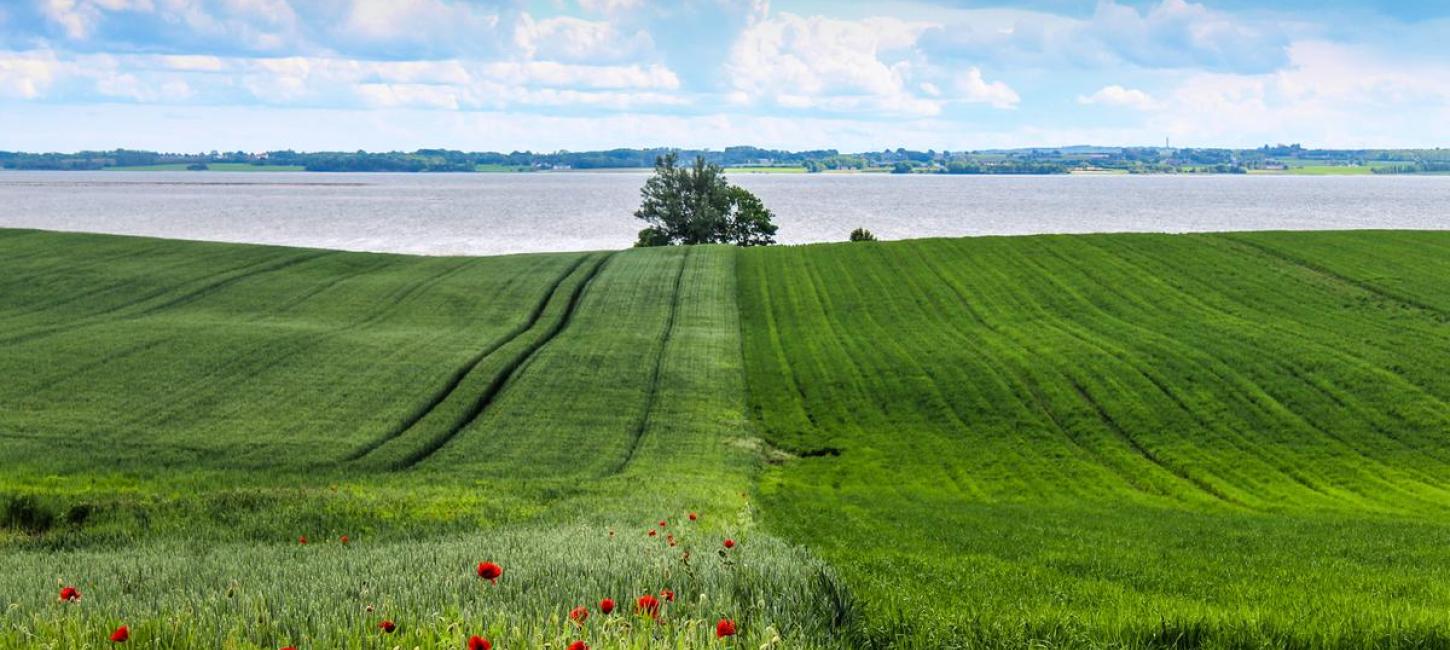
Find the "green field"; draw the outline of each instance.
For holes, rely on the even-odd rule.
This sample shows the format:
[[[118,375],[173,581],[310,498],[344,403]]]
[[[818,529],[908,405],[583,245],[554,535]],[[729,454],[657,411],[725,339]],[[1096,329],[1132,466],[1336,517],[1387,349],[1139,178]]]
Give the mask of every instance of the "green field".
[[[603,647],[1450,647],[1450,284],[1450,232],[1358,232],[1010,237],[740,249],[704,247],[472,258],[417,257],[0,229],[0,576],[0,648],[99,648],[121,623],[140,647],[458,648],[473,633],[507,647],[562,647],[576,638]],[[635,596],[668,588],[677,594],[658,621],[629,613]],[[609,596],[621,610],[574,626],[567,611]],[[496,586],[472,575],[484,559],[506,567]],[[738,622],[738,638],[714,639],[719,617]],[[56,603],[61,585],[79,587],[81,602]],[[400,624],[392,636],[376,631],[384,617]]]

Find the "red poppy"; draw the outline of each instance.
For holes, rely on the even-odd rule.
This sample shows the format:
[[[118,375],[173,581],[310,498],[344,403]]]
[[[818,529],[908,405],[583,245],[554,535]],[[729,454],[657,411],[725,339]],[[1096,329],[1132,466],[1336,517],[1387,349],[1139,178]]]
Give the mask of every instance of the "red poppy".
[[[467,650],[492,650],[492,644],[486,639],[477,635],[472,635],[467,642]]]
[[[658,616],[660,607],[660,601],[651,594],[646,594],[641,596],[637,599],[636,608],[637,613],[643,613],[648,615],[653,618]]]
[[[665,528],[667,524],[667,520],[662,520],[658,522],[659,527],[661,528]]]
[[[716,628],[716,632],[717,638],[722,638],[736,635],[736,625],[731,619],[723,618],[718,621]]]
[[[734,540],[728,538],[724,540],[723,544],[726,549],[732,549],[736,544]]]
[[[588,645],[584,641],[580,640],[576,640],[567,646],[567,650],[588,650]]]
[[[610,598],[605,598],[600,601],[599,606],[601,612],[605,615],[611,614],[615,607],[615,601]]]
[[[115,629],[109,638],[112,643],[126,643],[129,639],[129,631],[127,626],[123,625]]]
[[[340,543],[344,545],[349,544],[350,540],[349,535],[342,535],[339,539]]]
[[[569,617],[574,623],[581,624],[589,618],[590,613],[586,606],[579,606],[570,611]]]
[[[697,519],[697,513],[693,512],[689,512],[688,519],[691,521],[696,521]]]
[[[383,633],[390,634],[394,632],[396,628],[396,624],[390,620],[383,620],[378,625],[378,627]]]
[[[81,597],[80,593],[75,587],[67,586],[61,589],[59,593],[59,600],[63,602],[71,602],[78,601]]]
[[[649,537],[653,537],[657,536],[657,532],[652,529],[648,531],[648,535]]]
[[[297,648],[293,646],[288,646],[281,648],[281,650],[297,650]]]
[[[481,562],[477,568],[477,574],[480,578],[488,580],[496,585],[504,570],[499,565],[492,562]]]
[[[675,598],[675,592],[667,588],[661,590],[660,595],[662,597],[668,602],[674,602]]]
[[[299,536],[298,540],[299,544],[304,545],[308,543],[306,536]]]

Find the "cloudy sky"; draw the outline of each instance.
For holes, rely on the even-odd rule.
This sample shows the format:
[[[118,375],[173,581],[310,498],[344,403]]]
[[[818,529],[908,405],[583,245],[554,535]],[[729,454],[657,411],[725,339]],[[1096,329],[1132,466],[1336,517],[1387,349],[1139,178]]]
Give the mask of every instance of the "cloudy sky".
[[[1253,146],[1280,141],[1330,147],[1450,145],[1450,3],[1385,0],[1042,0],[1015,2],[959,0],[671,0],[5,0],[0,3],[0,149],[55,150],[125,147],[169,150],[361,149],[574,150],[641,146],[831,148],[854,151],[892,147],[952,149],[1083,144],[1156,144],[1168,138],[1180,146]]]

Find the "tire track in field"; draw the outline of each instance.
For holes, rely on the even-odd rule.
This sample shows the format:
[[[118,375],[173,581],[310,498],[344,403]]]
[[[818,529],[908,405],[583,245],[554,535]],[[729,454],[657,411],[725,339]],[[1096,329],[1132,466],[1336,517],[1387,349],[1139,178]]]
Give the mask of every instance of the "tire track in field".
[[[1170,283],[1159,283],[1154,280],[1157,271],[1117,252],[1114,258],[1120,263],[1142,271],[1150,282],[1165,289],[1164,295],[1176,295],[1185,306],[1231,320],[1236,326],[1260,328],[1313,344],[1316,350],[1329,357],[1339,359],[1350,367],[1362,368],[1371,373],[1384,373],[1403,382],[1403,386],[1443,406],[1443,402],[1429,390],[1381,367],[1372,361],[1349,351],[1348,346],[1335,346],[1332,342],[1305,338],[1302,333],[1283,327],[1268,319],[1249,320],[1245,317],[1205,301],[1202,295]],[[1333,434],[1295,410],[1281,398],[1253,378],[1236,371],[1232,380],[1210,367],[1206,367],[1215,378],[1238,387],[1260,414],[1273,419],[1275,413],[1268,411],[1236,382],[1241,382],[1263,394],[1274,404],[1293,416],[1293,420],[1335,441],[1373,465],[1389,469],[1382,458],[1372,455],[1349,440]],[[1306,387],[1337,405],[1343,402],[1332,391],[1309,379],[1298,365],[1298,359],[1272,346],[1255,345],[1245,340],[1243,345],[1297,379]],[[1437,451],[1414,445],[1388,432],[1370,420],[1362,408],[1347,409],[1377,432],[1382,432],[1387,443],[1446,462]],[[1231,294],[1215,291],[1223,299],[1264,314],[1261,308]],[[1236,366],[1232,359],[1213,354],[1208,355],[1229,369]],[[1294,319],[1302,327],[1318,329],[1317,325]],[[1099,283],[1125,299],[1122,293],[1112,289],[1113,283]],[[1427,477],[1421,472],[1413,471],[1424,484]],[[1092,242],[1086,242],[1089,246],[1111,255]],[[1401,490],[1394,483],[1385,483],[1392,489]],[[1357,492],[1352,486],[1339,485]]]
[[[108,321],[110,316],[134,308],[140,309],[140,313],[120,316],[122,320],[140,318],[164,309],[191,302],[233,284],[263,274],[280,270],[336,253],[332,251],[324,251],[311,254],[244,266],[239,269],[231,269],[205,277],[226,276],[190,290],[156,305],[141,307],[143,303],[172,293],[170,288],[155,291],[131,301],[97,313],[75,322],[52,326],[0,339],[0,344],[10,345],[27,342],[55,334],[73,331]]]
[[[420,447],[392,465],[392,470],[405,470],[415,466],[441,449],[486,413],[495,400],[511,383],[525,365],[567,328],[572,321],[580,301],[594,281],[615,253],[611,252],[601,255],[570,294],[563,313],[557,321],[544,332],[540,339],[532,343],[513,358],[492,378],[471,407],[442,434],[426,442]]]
[[[1248,509],[1246,504],[1224,493],[1210,483],[1199,478],[1181,468],[1158,457],[1156,453],[1144,446],[1124,429],[1104,408],[1098,401],[1094,398],[1074,379],[1069,379],[1071,386],[1084,401],[1089,404],[1108,428],[1140,455],[1155,465],[1196,486],[1201,490],[1224,502]]]
[[[626,453],[622,460],[604,475],[608,476],[620,474],[629,466],[635,456],[643,438],[653,420],[653,414],[656,396],[660,389],[659,378],[673,333],[680,301],[683,275],[687,269],[692,248],[687,246],[681,258],[680,265],[675,277],[671,297],[671,305],[652,371],[648,383],[648,390],[640,421],[632,433]]]
[[[1326,267],[1243,237],[1225,233],[1222,238],[1299,268],[1307,270],[1339,284],[1351,286],[1404,307],[1431,313],[1439,323],[1450,322],[1450,313],[1443,309],[1366,281],[1341,274]]]
[[[467,376],[471,373],[488,357],[499,349],[517,339],[535,326],[547,306],[553,299],[561,286],[586,260],[588,256],[580,256],[578,260],[569,265],[543,294],[530,313],[527,319],[477,352],[451,373],[447,381],[401,423],[380,437],[349,454],[344,460],[348,462],[357,461],[387,443],[401,436],[454,394]]]
[[[1023,266],[1034,267],[1037,273],[1061,295],[1069,296],[1087,308],[1084,314],[1096,314],[1104,323],[1121,331],[1137,331],[1140,340],[1171,357],[1180,359],[1211,375],[1220,385],[1232,388],[1244,403],[1269,422],[1278,421],[1273,405],[1289,410],[1254,379],[1234,370],[1235,362],[1209,350],[1187,345],[1135,320],[1116,315],[1101,304],[1059,281],[1050,269],[1032,257],[1015,251]],[[1063,319],[1055,317],[1048,324],[1060,332],[1113,357],[1150,384],[1204,430],[1230,434],[1221,440],[1248,458],[1253,458],[1293,482],[1319,495],[1328,496],[1324,489],[1303,476],[1297,466],[1302,461],[1298,458],[1286,459],[1247,436],[1242,428],[1228,423],[1222,430],[1192,407],[1150,368],[1144,366],[1124,349],[1111,344],[1112,336],[1091,324],[1095,321],[1081,318]],[[1117,288],[1118,283],[1093,279],[1094,285],[1102,287],[1124,304],[1133,304],[1136,299]],[[1072,268],[1078,268],[1076,263],[1052,247],[1047,252]],[[1212,308],[1194,303],[1195,307],[1213,312]],[[1260,394],[1269,400],[1269,405],[1264,404]],[[1365,457],[1372,463],[1376,459]]]

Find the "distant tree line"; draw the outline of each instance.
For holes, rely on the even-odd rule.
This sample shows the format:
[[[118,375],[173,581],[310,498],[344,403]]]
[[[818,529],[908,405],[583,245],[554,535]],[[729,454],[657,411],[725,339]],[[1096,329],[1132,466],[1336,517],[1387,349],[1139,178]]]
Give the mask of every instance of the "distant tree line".
[[[810,172],[872,170],[905,173],[977,174],[1059,174],[1083,169],[1135,173],[1238,173],[1258,169],[1272,170],[1305,165],[1366,165],[1372,163],[1378,173],[1441,173],[1450,162],[1450,149],[1347,150],[1309,149],[1295,143],[1250,149],[1142,147],[1073,147],[967,151],[891,149],[845,154],[833,149],[791,151],[744,146],[713,150],[655,148],[570,152],[468,152],[444,149],[425,149],[409,152],[302,152],[283,150],[260,153],[234,152],[166,153],[134,150],[84,151],[73,153],[0,152],[0,168],[26,170],[90,170],[118,167],[173,165],[195,168],[222,163],[299,168],[314,171],[367,172],[463,172],[500,169],[521,170],[651,168],[659,158],[673,153],[688,161],[699,158],[725,169],[745,166],[792,167]]]

